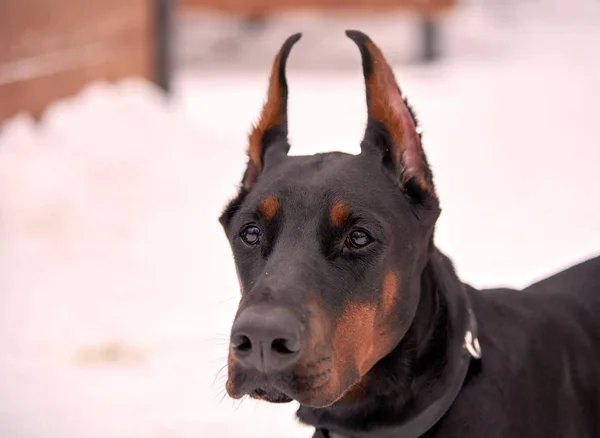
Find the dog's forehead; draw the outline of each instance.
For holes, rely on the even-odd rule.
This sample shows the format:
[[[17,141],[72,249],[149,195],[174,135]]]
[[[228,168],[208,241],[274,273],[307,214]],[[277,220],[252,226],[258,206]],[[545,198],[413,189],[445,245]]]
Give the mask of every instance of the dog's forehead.
[[[330,152],[326,153],[320,153],[312,155],[306,155],[288,156],[277,165],[279,173],[289,174],[290,172],[294,174],[296,178],[301,178],[304,183],[311,183],[320,182],[317,178],[325,178],[334,176],[341,170],[360,169],[361,156],[338,152]]]
[[[306,156],[288,156],[271,169],[267,169],[260,184],[259,197],[267,195],[276,196],[282,201],[286,199],[293,200],[313,201],[324,206],[329,204],[323,200],[331,201],[348,199],[357,202],[364,202],[372,200],[373,180],[380,176],[380,169],[363,156],[348,154],[340,152],[331,152]]]

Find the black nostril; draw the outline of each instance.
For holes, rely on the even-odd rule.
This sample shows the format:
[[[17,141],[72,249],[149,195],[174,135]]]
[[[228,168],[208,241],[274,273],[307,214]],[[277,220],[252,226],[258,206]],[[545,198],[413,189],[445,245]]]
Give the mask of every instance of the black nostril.
[[[230,342],[231,350],[238,362],[244,367],[257,369],[262,372],[270,372],[276,370],[282,370],[293,365],[298,358],[303,344],[303,326],[301,322],[290,310],[283,308],[274,308],[267,306],[257,306],[246,309],[239,314],[232,327]]]
[[[243,353],[251,351],[252,347],[252,343],[249,337],[245,335],[236,335],[232,340],[232,347],[237,351],[241,353]]]
[[[293,345],[294,343],[289,340],[281,338],[278,338],[273,341],[271,345],[272,350],[278,353],[283,355],[296,353],[299,349],[299,345]]]

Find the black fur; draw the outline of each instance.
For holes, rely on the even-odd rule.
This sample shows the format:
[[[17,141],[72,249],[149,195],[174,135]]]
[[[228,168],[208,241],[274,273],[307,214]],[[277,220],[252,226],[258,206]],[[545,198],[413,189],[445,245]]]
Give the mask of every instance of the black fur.
[[[272,402],[299,401],[298,419],[316,428],[315,438],[332,432],[355,438],[377,436],[377,429],[401,424],[439,399],[449,385],[461,355],[469,301],[479,324],[479,339],[483,353],[483,360],[473,362],[459,395],[444,417],[423,436],[429,438],[600,438],[600,257],[594,258],[519,291],[509,289],[477,290],[459,281],[450,260],[435,248],[432,234],[440,211],[436,196],[415,200],[416,189],[394,177],[390,163],[374,148],[365,147],[359,156],[337,153],[284,157],[268,164],[251,190],[242,189],[220,217],[230,242],[243,291],[238,314],[254,306],[291,309],[307,331],[303,353],[293,367],[273,375],[264,375],[230,362],[228,392],[236,397],[245,392]],[[358,344],[378,347],[377,361],[363,373],[353,360],[364,359],[370,348],[358,349],[362,357],[343,356],[355,346],[339,333],[347,316],[362,312],[356,322],[364,325],[374,309],[378,309],[372,324],[376,324],[376,336],[371,338],[368,323],[355,339]],[[360,250],[347,245],[349,233],[357,229],[366,230],[374,240]],[[259,227],[262,237],[257,247],[244,244],[239,233],[249,224]],[[395,297],[392,308],[382,312],[385,279],[395,274]],[[332,206],[341,202],[350,209],[342,224],[331,223]],[[266,197],[278,200],[273,217],[265,218],[258,207]],[[364,142],[390,143],[386,128],[374,129]],[[426,178],[432,178],[430,168],[426,165]]]

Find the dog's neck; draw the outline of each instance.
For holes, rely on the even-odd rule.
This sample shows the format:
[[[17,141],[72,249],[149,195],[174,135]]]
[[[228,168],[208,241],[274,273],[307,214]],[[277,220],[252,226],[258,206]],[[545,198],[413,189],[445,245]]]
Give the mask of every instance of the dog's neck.
[[[421,297],[416,315],[406,336],[394,350],[374,366],[360,383],[360,389],[352,391],[353,397],[346,397],[327,408],[318,409],[301,406],[297,414],[301,421],[312,426],[334,430],[349,436],[361,431],[371,431],[401,424],[424,410],[442,396],[459,368],[464,336],[468,318],[467,301],[463,285],[458,278],[450,261],[435,248],[421,276]]]

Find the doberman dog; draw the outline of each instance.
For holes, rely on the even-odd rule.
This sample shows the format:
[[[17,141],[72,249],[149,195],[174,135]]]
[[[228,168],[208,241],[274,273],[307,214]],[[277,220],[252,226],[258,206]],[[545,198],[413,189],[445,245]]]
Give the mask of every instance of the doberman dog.
[[[434,227],[441,210],[415,115],[398,87],[393,71],[374,41],[359,31],[345,32],[357,44],[362,57],[368,117],[359,155],[334,152],[307,156],[288,156],[286,59],[301,34],[292,35],[283,45],[273,64],[266,103],[249,136],[248,162],[237,197],[228,204],[220,218],[232,248],[242,296],[231,332],[226,390],[233,399],[248,396],[274,403],[299,402],[298,420],[315,428],[315,438],[468,438],[600,438],[600,257],[590,259],[522,290],[498,289],[479,291],[460,281],[450,261],[434,246]]]

